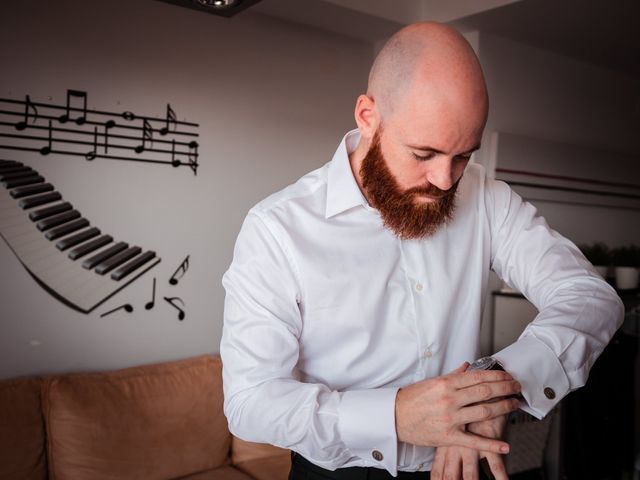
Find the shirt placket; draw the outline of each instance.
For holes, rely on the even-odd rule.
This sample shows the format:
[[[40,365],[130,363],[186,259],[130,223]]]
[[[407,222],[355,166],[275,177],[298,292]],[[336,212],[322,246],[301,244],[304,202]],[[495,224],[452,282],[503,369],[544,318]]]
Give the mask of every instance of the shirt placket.
[[[413,381],[418,382],[428,377],[431,370],[429,363],[434,354],[432,343],[428,326],[428,311],[427,307],[429,294],[427,289],[426,266],[424,262],[424,258],[420,253],[414,241],[400,241],[400,245],[404,267],[407,290],[407,298],[411,299],[415,333],[417,358]]]
[[[413,384],[433,375],[429,373],[435,371],[430,362],[434,354],[428,326],[428,296],[425,259],[421,254],[416,242],[399,240],[402,261],[405,274],[406,294],[407,300],[411,302],[410,312],[412,312],[416,346],[416,366],[413,378]],[[406,467],[413,467],[418,470],[422,468],[422,464],[418,465],[417,452],[415,446],[406,444],[400,449],[399,462]]]

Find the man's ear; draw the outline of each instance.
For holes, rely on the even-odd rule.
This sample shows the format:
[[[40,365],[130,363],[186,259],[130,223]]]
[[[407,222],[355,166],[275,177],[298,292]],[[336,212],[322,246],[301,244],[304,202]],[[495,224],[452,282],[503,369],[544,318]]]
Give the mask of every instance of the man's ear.
[[[380,119],[378,109],[374,99],[367,95],[362,94],[357,98],[354,115],[356,123],[363,138],[371,140],[378,128]]]

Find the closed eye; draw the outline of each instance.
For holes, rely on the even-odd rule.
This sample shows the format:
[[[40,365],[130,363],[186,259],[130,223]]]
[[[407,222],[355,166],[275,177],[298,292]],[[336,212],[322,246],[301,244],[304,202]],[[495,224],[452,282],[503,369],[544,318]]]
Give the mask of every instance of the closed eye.
[[[433,152],[429,152],[423,155],[415,154],[417,153],[413,152],[413,155],[416,160],[421,161],[426,161],[432,159],[435,155],[435,153]]]

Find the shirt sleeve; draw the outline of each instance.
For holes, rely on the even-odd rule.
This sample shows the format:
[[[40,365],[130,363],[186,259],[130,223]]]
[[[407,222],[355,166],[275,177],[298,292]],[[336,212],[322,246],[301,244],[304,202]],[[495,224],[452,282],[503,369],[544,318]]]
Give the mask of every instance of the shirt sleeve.
[[[226,290],[223,331],[220,349],[223,365],[224,411],[232,434],[245,440],[270,444],[294,450],[321,467],[333,470],[356,460],[358,465],[383,467],[395,475],[397,468],[397,440],[395,428],[395,400],[397,389],[391,388],[341,392],[332,390],[326,385],[302,382],[297,367],[301,352],[298,340],[303,327],[300,304],[303,296],[295,263],[272,221],[259,212],[251,211],[245,220],[235,246],[233,262],[223,277],[223,285]]]
[[[506,282],[520,291],[538,309],[539,314],[525,329],[516,342],[493,355],[522,385],[523,409],[537,418],[543,418],[567,393],[584,385],[591,367],[623,321],[624,306],[612,287],[603,280],[574,244],[550,228],[542,217],[538,216],[534,206],[524,201],[503,182],[488,179],[485,197],[491,232],[491,255],[492,269]]]

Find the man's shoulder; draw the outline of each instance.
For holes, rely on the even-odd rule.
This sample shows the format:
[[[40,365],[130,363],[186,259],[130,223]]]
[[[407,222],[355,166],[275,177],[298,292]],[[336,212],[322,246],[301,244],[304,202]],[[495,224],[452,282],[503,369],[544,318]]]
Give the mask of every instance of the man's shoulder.
[[[464,190],[473,196],[483,196],[492,195],[499,191],[509,190],[507,184],[504,182],[488,176],[485,168],[483,165],[476,163],[469,163],[465,170],[462,182],[464,186]]]
[[[466,177],[470,180],[476,182],[480,182],[484,181],[486,177],[486,173],[485,169],[481,164],[475,163],[469,163],[466,168],[464,173],[464,177]]]
[[[259,202],[250,209],[250,213],[254,213],[264,216],[276,215],[281,212],[285,212],[295,206],[310,209],[317,208],[324,205],[326,196],[327,172],[330,162],[323,166],[306,174],[293,183],[279,191],[275,192]]]

